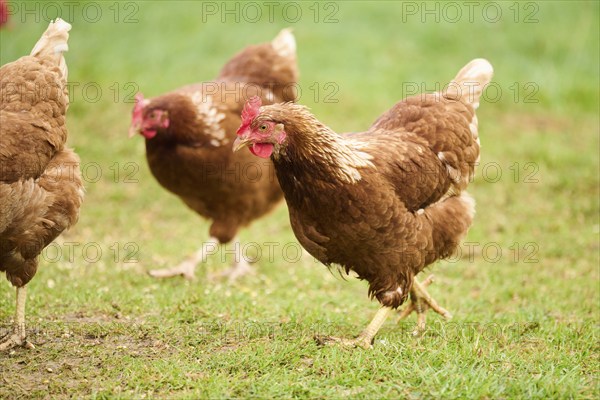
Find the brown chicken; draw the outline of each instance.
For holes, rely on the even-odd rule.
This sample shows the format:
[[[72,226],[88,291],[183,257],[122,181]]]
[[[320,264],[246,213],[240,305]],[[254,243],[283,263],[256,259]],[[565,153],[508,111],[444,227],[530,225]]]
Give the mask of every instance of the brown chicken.
[[[140,95],[134,108],[130,136],[138,133],[145,137],[147,159],[151,172],[162,186],[179,197],[191,209],[212,221],[209,232],[210,237],[195,254],[174,268],[150,271],[151,276],[168,277],[178,275],[193,278],[196,265],[215,252],[218,244],[226,244],[235,239],[238,230],[271,210],[283,197],[270,161],[258,162],[256,158],[247,153],[232,154],[232,145],[236,130],[240,123],[240,113],[247,98],[258,95],[267,103],[293,101],[296,95],[296,83],[298,76],[295,38],[286,28],[272,42],[248,47],[225,64],[216,80],[187,86],[149,100]],[[241,247],[237,242],[234,266],[223,274],[233,279],[249,271],[249,265],[240,253]]]
[[[30,54],[0,68],[0,218],[0,271],[6,272],[7,279],[16,287],[16,314],[14,332],[0,344],[0,351],[21,345],[32,347],[26,340],[25,315],[26,286],[36,273],[39,253],[59,235],[77,221],[83,197],[83,188],[79,170],[79,157],[65,145],[67,134],[65,115],[69,103],[67,83],[67,68],[63,53],[68,50],[68,32],[72,26],[62,20],[58,19],[51,23]]]
[[[493,70],[489,62],[478,58],[466,65],[443,93],[424,94],[404,99],[378,118],[368,131],[340,136],[319,121],[303,106],[287,103],[260,107],[260,98],[251,99],[245,107],[234,150],[249,146],[253,153],[261,157],[271,157],[289,209],[292,230],[307,251],[326,265],[337,264],[347,273],[351,270],[369,283],[369,295],[376,298],[383,306],[369,325],[356,339],[324,338],[328,342],[368,347],[391,310],[398,308],[410,294],[412,303],[401,313],[402,318],[414,311],[418,313],[418,331],[424,329],[426,311],[429,307],[449,319],[450,313],[437,305],[425,289],[432,279],[419,283],[414,277],[427,266],[452,254],[472,223],[474,212],[474,201],[464,190],[472,178],[479,155],[478,123],[475,113],[482,91],[492,78]]]

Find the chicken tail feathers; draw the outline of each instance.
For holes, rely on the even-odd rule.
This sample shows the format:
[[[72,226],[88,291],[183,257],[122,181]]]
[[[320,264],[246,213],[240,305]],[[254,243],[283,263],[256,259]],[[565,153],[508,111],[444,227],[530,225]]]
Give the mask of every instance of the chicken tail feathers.
[[[291,28],[287,28],[280,31],[278,35],[270,42],[274,50],[282,57],[287,58],[293,58],[296,54],[296,42]]]
[[[59,18],[55,19],[57,20],[51,22],[46,30],[31,51],[30,55],[38,57],[53,56],[60,69],[65,80],[67,80],[68,71],[66,62],[63,56],[64,52],[68,51],[68,41],[71,25],[65,21]]]
[[[474,109],[478,108],[480,98],[484,90],[491,80],[493,75],[493,67],[486,59],[474,59],[462,68],[448,86],[448,89],[444,95],[446,98],[458,100],[459,99],[467,103],[472,105]]]

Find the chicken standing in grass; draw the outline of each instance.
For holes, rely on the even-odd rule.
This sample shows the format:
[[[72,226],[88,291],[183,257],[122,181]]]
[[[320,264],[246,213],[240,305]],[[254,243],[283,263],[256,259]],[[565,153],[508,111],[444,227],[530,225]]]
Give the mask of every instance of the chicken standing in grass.
[[[451,313],[438,306],[425,289],[432,279],[419,283],[414,277],[427,266],[452,254],[472,223],[474,212],[474,200],[464,191],[472,177],[479,155],[478,123],[475,113],[483,90],[491,80],[493,68],[486,60],[476,59],[465,66],[443,93],[422,94],[401,101],[377,119],[368,131],[340,136],[319,121],[303,106],[290,103],[262,106],[259,98],[251,99],[244,108],[234,150],[249,146],[254,155],[272,159],[288,206],[292,228],[300,243],[316,258],[327,265],[337,264],[348,273],[352,269],[360,279],[368,280],[370,296],[377,298],[382,307],[370,324],[356,339],[325,338],[324,341],[368,347],[390,312],[400,306],[410,293],[411,303],[401,316],[405,317],[413,311],[418,312],[418,330],[424,329],[426,309],[430,308],[448,319]]]
[[[38,257],[42,250],[64,231],[77,221],[83,197],[83,188],[79,170],[79,157],[65,145],[67,134],[65,115],[69,103],[67,83],[67,68],[63,53],[68,50],[67,40],[71,26],[63,20],[58,19],[48,27],[29,55],[0,67],[0,271],[6,272],[7,279],[16,287],[16,314],[14,332],[0,343],[0,351],[21,345],[32,347],[26,340],[25,315],[26,285],[35,275],[38,265]]]
[[[248,47],[225,64],[216,80],[188,86],[148,100],[139,95],[133,113],[130,135],[139,133],[145,138],[147,159],[151,172],[162,186],[179,197],[191,209],[212,221],[209,232],[210,238],[196,253],[174,268],[151,271],[151,276],[168,277],[179,275],[192,279],[196,265],[216,250],[216,245],[233,241],[239,229],[270,211],[283,197],[270,161],[258,162],[256,158],[247,153],[232,154],[232,146],[240,120],[240,113],[247,98],[258,95],[267,103],[295,100],[295,86],[298,76],[295,39],[291,32],[285,28],[272,42]],[[237,251],[233,267],[222,274],[233,279],[251,270],[240,252],[240,245],[236,242]]]

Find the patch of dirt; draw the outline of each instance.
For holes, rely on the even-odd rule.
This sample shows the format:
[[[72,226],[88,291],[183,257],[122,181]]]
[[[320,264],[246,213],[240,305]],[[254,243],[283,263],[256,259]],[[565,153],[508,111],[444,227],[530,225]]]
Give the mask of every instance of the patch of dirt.
[[[174,349],[151,333],[160,331],[157,326],[146,325],[143,319],[134,319],[109,313],[94,313],[84,311],[62,316],[54,321],[33,323],[28,326],[28,339],[37,347],[31,350],[19,348],[0,354],[0,399],[9,398],[71,398],[75,393],[77,397],[89,395],[102,388],[103,384],[117,380],[120,373],[118,360],[122,358],[138,358],[147,359],[149,364],[155,360],[163,358],[163,352],[173,353]],[[110,386],[106,390],[113,390]]]

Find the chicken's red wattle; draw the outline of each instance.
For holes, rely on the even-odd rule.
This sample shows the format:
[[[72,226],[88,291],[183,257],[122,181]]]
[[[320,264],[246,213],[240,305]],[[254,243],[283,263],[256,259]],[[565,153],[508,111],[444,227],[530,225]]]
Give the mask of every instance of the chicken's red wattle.
[[[255,155],[262,158],[269,158],[271,155],[273,151],[274,145],[270,143],[255,143],[250,147],[250,151]]]

